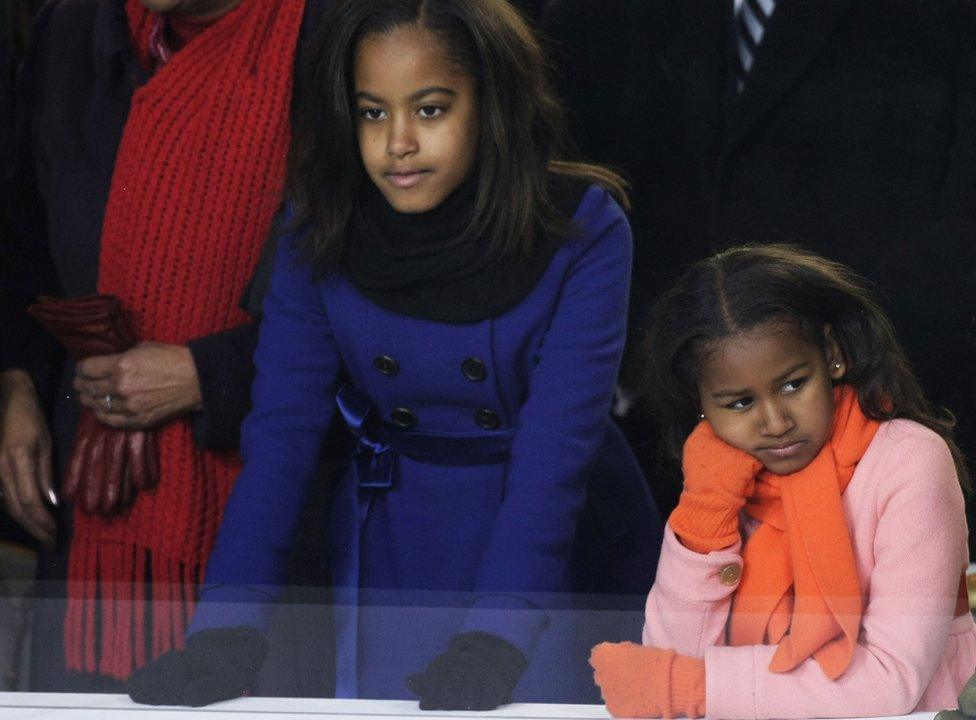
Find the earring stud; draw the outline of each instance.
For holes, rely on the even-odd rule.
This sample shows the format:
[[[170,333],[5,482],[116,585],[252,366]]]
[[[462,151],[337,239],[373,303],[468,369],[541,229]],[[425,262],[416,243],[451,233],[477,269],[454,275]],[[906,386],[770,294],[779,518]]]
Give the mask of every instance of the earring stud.
[[[835,362],[834,367],[836,369],[841,369],[842,365],[840,362]]]

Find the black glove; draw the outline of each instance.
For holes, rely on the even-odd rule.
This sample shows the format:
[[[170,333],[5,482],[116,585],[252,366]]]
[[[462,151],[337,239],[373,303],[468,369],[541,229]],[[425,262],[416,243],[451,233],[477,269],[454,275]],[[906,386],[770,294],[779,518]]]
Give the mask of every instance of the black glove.
[[[512,644],[490,633],[475,631],[456,635],[449,642],[447,651],[432,660],[424,671],[407,677],[406,683],[411,692],[420,697],[420,710],[454,710],[483,711],[492,710],[511,701],[513,690],[528,664],[522,652]]]
[[[944,710],[939,712],[936,716],[935,720],[972,720],[976,714],[976,674],[974,674],[966,684],[958,698],[959,702],[959,710]]]
[[[167,652],[132,675],[127,684],[127,691],[132,700],[138,703],[152,705],[183,705],[196,707],[241,696],[250,688],[267,654],[267,642],[263,635],[254,628],[242,626],[204,631],[192,636],[188,641],[184,650]]]

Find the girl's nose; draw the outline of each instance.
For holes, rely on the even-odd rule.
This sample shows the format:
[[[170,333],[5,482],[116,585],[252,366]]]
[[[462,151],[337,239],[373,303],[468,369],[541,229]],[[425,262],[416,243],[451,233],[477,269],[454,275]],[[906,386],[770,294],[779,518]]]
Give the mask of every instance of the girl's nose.
[[[773,401],[769,401],[762,404],[761,411],[761,425],[760,430],[764,435],[774,437],[783,436],[795,427],[795,423],[787,409],[779,402]]]
[[[418,146],[416,137],[411,123],[404,119],[395,119],[390,122],[386,150],[387,154],[397,159],[403,159],[417,152]]]

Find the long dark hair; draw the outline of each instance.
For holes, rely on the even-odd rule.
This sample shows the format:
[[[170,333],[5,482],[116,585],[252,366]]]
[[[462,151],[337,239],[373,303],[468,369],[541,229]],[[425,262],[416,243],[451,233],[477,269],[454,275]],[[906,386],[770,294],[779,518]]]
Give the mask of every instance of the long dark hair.
[[[948,410],[935,411],[925,399],[905,353],[896,340],[892,325],[879,305],[868,281],[847,267],[792,245],[775,244],[732,248],[692,265],[652,307],[645,336],[646,370],[644,388],[663,431],[663,441],[670,456],[679,461],[682,444],[699,420],[697,381],[703,359],[712,343],[770,322],[785,320],[795,323],[810,342],[825,348],[825,328],[828,324],[848,367],[842,382],[855,387],[863,413],[877,420],[904,418],[918,422],[939,434],[949,446],[962,487],[972,489],[964,458],[953,439],[954,419]]]
[[[467,232],[470,236],[487,238],[489,250],[495,258],[526,254],[541,238],[564,238],[572,232],[567,218],[560,215],[547,187],[548,172],[584,179],[604,185],[626,206],[623,180],[607,168],[564,161],[563,112],[550,87],[548,67],[538,41],[516,10],[505,0],[339,0],[323,21],[311,43],[299,87],[295,131],[289,163],[287,193],[295,209],[292,227],[303,227],[303,248],[317,278],[332,272],[341,259],[348,224],[356,199],[369,179],[360,160],[355,128],[353,61],[356,48],[366,35],[386,33],[401,25],[419,25],[445,41],[459,69],[476,79],[481,127],[477,166],[478,188],[474,215]]]

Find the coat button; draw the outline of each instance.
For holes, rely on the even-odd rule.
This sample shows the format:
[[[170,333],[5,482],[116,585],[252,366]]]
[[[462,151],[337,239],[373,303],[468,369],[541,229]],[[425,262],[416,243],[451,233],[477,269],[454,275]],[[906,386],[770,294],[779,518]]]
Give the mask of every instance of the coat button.
[[[386,355],[375,356],[373,360],[374,367],[382,374],[389,377],[393,377],[399,374],[399,366],[397,362],[393,357]]]
[[[396,407],[391,412],[391,421],[398,427],[406,429],[413,428],[417,423],[417,417],[410,409],[402,407]]]
[[[723,585],[728,586],[733,586],[739,583],[742,573],[742,568],[740,564],[736,563],[732,563],[723,567],[720,572],[720,580]]]
[[[475,420],[480,427],[486,430],[497,430],[501,425],[501,419],[496,413],[489,409],[483,408],[476,411],[475,416]]]
[[[462,363],[461,368],[463,375],[469,380],[473,382],[482,382],[487,376],[487,370],[484,362],[477,358],[467,358]]]

